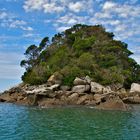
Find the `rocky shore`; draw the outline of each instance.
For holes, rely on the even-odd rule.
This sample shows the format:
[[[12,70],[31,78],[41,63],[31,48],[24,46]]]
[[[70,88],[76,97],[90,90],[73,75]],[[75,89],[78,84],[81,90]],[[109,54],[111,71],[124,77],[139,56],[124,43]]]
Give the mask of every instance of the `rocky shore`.
[[[55,76],[53,74],[48,80],[48,82],[42,85],[33,86],[22,83],[15,87],[11,88],[11,89],[4,92],[0,95],[0,102],[7,102],[19,104],[24,105],[37,106],[46,108],[50,107],[63,106],[67,106],[72,105],[76,106],[81,105],[94,107],[99,109],[116,110],[121,110],[125,111],[130,109],[129,103],[130,104],[140,104],[140,85],[136,83],[131,84],[131,89],[129,90],[124,89],[121,85],[116,85],[106,86],[106,87],[95,82],[88,76],[81,78],[76,77],[74,81],[73,82],[73,87],[61,85],[61,81],[57,80]]]

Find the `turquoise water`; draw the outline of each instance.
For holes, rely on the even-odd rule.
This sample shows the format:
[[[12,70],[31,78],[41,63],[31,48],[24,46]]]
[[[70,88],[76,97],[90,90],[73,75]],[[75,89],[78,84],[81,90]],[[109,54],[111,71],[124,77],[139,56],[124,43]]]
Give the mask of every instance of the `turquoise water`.
[[[110,111],[101,111],[89,108],[69,108],[41,109],[33,107],[29,107],[19,106],[11,104],[4,104],[0,103],[0,140],[140,140],[140,106],[135,106],[135,110],[130,112]]]

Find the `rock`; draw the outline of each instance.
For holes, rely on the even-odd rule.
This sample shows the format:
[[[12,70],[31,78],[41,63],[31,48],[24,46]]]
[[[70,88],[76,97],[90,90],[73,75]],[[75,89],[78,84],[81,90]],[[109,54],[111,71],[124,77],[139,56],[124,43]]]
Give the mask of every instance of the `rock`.
[[[30,86],[25,90],[26,94],[34,94],[45,93],[46,91],[46,87],[43,85],[39,85],[41,86]]]
[[[82,104],[83,106],[85,104],[85,100],[87,100],[87,96],[85,95],[86,96],[82,96],[78,99],[77,104],[80,105]]]
[[[45,90],[44,92],[40,92],[34,93],[34,94],[42,96],[46,96],[49,97],[53,95],[50,95],[54,93],[54,91],[50,90]],[[54,98],[54,95],[53,96]]]
[[[84,92],[85,93],[82,92],[77,93],[80,95],[78,96],[83,96],[88,94],[90,93]]]
[[[0,102],[6,102],[6,99],[1,96],[0,97]]]
[[[123,93],[119,92],[117,93],[118,95],[122,100],[128,97],[128,93]]]
[[[74,93],[71,91],[66,91],[65,94],[66,97],[70,96],[70,95]]]
[[[5,100],[0,98],[0,102],[5,102]]]
[[[46,98],[55,98],[57,94],[58,93],[53,92],[49,92],[46,96],[48,97]]]
[[[127,94],[127,92],[125,88],[121,88],[118,92],[121,94]]]
[[[122,100],[117,96],[112,98],[111,98],[105,102],[100,104],[101,105],[99,105],[95,107],[99,109],[112,110],[118,110],[127,111],[128,109],[128,105],[124,104]]]
[[[73,93],[72,95],[68,96],[69,104],[76,104],[76,103],[78,99],[79,95],[78,93]]]
[[[103,94],[108,94],[113,92],[109,86],[105,87],[103,89]]]
[[[89,101],[91,100],[86,100],[85,103],[86,105],[91,106],[95,106],[96,105],[96,101],[95,100]]]
[[[61,99],[61,102],[65,105],[71,104],[72,100],[71,102],[71,99],[70,99],[64,95],[62,95],[60,101]]]
[[[28,102],[28,100],[26,98],[22,100],[17,100],[16,104],[25,105],[29,105]]]
[[[22,96],[18,96],[17,99],[17,101],[23,100],[25,98]]]
[[[127,97],[123,99],[123,102],[129,104],[140,104],[140,97],[139,96],[136,96],[132,97]]]
[[[0,101],[3,102],[10,102],[11,103],[16,102],[16,100],[14,96],[13,98],[10,94],[4,93],[6,94],[2,94],[0,97]]]
[[[88,85],[76,85],[78,86],[74,86],[72,89],[73,92],[84,93],[84,92],[88,92],[90,90],[90,86]]]
[[[53,84],[55,83],[55,79],[56,80],[54,75],[51,75],[47,81]]]
[[[94,97],[95,102],[96,100],[96,104],[100,104],[101,102],[105,102],[107,100],[107,96],[100,94],[95,94]]]
[[[136,83],[133,83],[131,86],[130,93],[140,93],[140,84]]]
[[[103,94],[103,91],[105,87],[95,82],[91,82],[91,93],[94,93]]]
[[[99,104],[100,103],[102,98],[101,94],[95,94],[94,97],[95,102],[96,100],[96,104]]]
[[[73,83],[75,85],[86,85],[87,83],[87,81],[79,78],[77,77],[76,77]]]
[[[68,91],[72,88],[69,86],[62,86],[59,88],[63,91]]]
[[[24,97],[23,100],[27,100],[27,97]]]
[[[68,98],[72,99],[76,97],[76,98],[80,95],[77,93],[73,93],[73,94],[68,97]]]
[[[89,76],[86,76],[85,79],[88,84],[90,84],[92,80]]]
[[[26,90],[26,92],[25,90],[26,94],[31,94],[42,95],[46,96],[44,95],[48,95],[59,88],[60,85],[58,84],[56,84],[49,87],[45,87],[43,84],[43,86],[39,86],[37,88],[37,86],[33,88],[35,89],[30,90]]]
[[[129,96],[130,94],[129,95],[125,88],[121,88],[121,89],[117,91],[118,96],[122,99],[123,99]]]
[[[58,89],[60,86],[60,84],[56,84],[54,85],[53,85],[49,87],[45,88],[48,90],[52,90],[53,91],[58,90]]]
[[[85,94],[87,95],[84,95],[80,97],[79,98],[77,102],[78,105],[83,105],[87,103],[86,101],[88,101],[88,103],[94,99],[93,96],[94,95]]]
[[[63,96],[64,95],[64,91],[60,91],[62,90],[58,91],[55,91],[55,95],[56,93],[55,98],[60,99],[62,95]]]
[[[32,94],[29,94],[27,97],[29,106],[30,105],[34,105],[32,106],[36,105],[34,106],[38,105],[38,95]]]
[[[49,83],[53,85],[54,84],[61,84],[62,82],[62,77],[63,77],[59,72],[55,72],[54,74],[49,77],[48,82]]]
[[[54,91],[56,92],[52,92],[47,95],[48,98],[51,98],[60,99],[61,97],[64,93],[63,91]]]
[[[123,88],[123,85],[118,83],[119,84],[114,84],[110,85],[111,90],[116,91],[121,90],[119,89]]]
[[[40,100],[38,103],[39,106],[42,107],[46,108],[51,107],[59,106],[63,105],[63,101],[62,103],[59,99],[52,98],[52,99],[43,98],[45,99]]]

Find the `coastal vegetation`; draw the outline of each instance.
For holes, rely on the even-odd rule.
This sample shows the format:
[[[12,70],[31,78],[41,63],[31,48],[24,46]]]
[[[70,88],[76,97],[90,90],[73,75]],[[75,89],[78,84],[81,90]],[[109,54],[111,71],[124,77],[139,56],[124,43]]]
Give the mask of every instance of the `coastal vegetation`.
[[[77,24],[61,33],[55,34],[50,41],[49,37],[45,37],[38,46],[34,45],[34,44],[28,47],[25,53],[26,59],[21,61],[21,66],[26,68],[26,70],[22,77],[23,82],[33,85],[36,85],[45,83],[51,75],[55,74],[55,76],[62,80],[63,85],[67,85],[71,86],[75,77],[84,77],[88,74],[94,81],[103,85],[122,84],[126,89],[130,87],[131,83],[140,81],[140,65],[137,64],[135,60],[130,57],[133,53],[126,47],[128,47],[126,43],[114,39],[114,34],[106,31],[105,28],[100,25],[93,26]]]

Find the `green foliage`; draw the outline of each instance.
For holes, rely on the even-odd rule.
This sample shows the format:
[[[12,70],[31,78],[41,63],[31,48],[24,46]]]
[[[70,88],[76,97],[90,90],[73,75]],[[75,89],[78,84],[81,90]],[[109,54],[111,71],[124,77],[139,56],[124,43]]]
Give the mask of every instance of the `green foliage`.
[[[117,65],[117,60],[115,56],[111,53],[107,53],[106,55],[104,54],[100,55],[100,62],[98,63],[101,67],[106,68]]]
[[[27,72],[26,71],[22,77],[22,80],[26,83],[28,83],[32,85],[36,85],[41,84],[46,82],[47,80],[51,75],[52,74],[50,69],[49,68],[46,63],[40,63],[39,65],[34,67],[35,68],[29,69]]]
[[[95,41],[95,37],[93,36],[91,37],[90,37],[83,39],[78,39],[74,42],[73,47],[76,51],[77,54],[79,55],[86,51],[87,52],[91,50],[92,49],[92,45],[93,45]]]
[[[55,69],[55,67],[63,68],[66,64],[67,66],[68,61],[69,63],[68,53],[68,49],[67,48],[62,46],[63,47],[59,47],[59,49],[53,54],[55,55],[50,56],[50,59],[49,57],[47,61],[49,66],[53,69]]]
[[[38,50],[41,51],[46,47],[49,45],[49,38],[47,37],[45,37],[41,42],[39,45]]]
[[[73,82],[73,81],[75,78],[75,77],[79,76],[83,76],[83,72],[79,67],[75,66],[65,66],[61,71],[62,76],[63,74],[63,79],[62,80],[64,85],[68,85],[71,86]]]
[[[77,60],[77,65],[82,69],[87,69],[91,70],[92,68],[92,67],[94,60],[94,56],[91,54],[87,52],[88,53],[83,53]]]
[[[20,64],[21,66],[26,68],[27,72],[29,68],[30,69],[31,69],[39,63],[39,61],[41,61],[40,57],[42,52],[43,51],[45,47],[47,47],[48,44],[47,43],[49,42],[49,38],[47,37],[45,37],[41,42],[38,48],[36,45],[30,45],[27,49],[24,54],[26,56],[26,60],[22,60]]]
[[[64,85],[71,85],[76,76],[81,77],[88,75],[95,81],[105,85],[114,84],[118,83],[123,85],[128,88],[132,82],[140,82],[140,65],[137,64],[135,60],[130,57],[133,53],[127,49],[127,44],[123,42],[113,39],[114,35],[113,33],[106,32],[104,28],[100,25],[92,26],[77,24],[72,27],[61,33],[56,34],[52,39],[51,44],[48,37],[45,37],[41,42],[39,46],[32,45],[28,47],[25,53],[26,59],[21,61],[21,66],[24,66],[26,69],[26,71],[22,77],[22,79],[25,83],[34,84],[40,84],[45,83],[50,75],[57,72],[61,78]],[[60,75],[64,75],[61,77]]]

